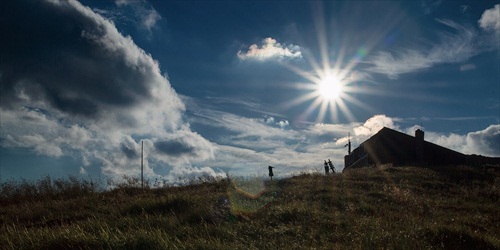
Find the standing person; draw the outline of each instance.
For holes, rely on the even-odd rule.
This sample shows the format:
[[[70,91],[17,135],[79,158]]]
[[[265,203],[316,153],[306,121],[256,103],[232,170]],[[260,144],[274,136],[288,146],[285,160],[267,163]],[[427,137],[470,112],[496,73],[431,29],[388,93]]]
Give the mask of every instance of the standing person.
[[[328,175],[329,173],[329,168],[327,163],[325,159],[324,163],[325,175]]]
[[[335,174],[335,169],[333,164],[329,158],[328,160],[328,164],[333,174],[334,172]]]
[[[269,172],[269,176],[271,179],[272,181],[273,175],[274,177],[273,170],[271,170],[275,167],[269,166],[268,168]]]

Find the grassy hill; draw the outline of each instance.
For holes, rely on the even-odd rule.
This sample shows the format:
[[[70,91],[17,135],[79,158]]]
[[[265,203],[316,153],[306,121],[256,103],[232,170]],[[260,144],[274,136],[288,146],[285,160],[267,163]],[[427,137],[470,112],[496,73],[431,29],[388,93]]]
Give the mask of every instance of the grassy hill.
[[[35,182],[22,181],[2,183],[0,191],[0,249],[76,248],[89,249],[284,249],[368,249],[383,248],[416,249],[442,248],[455,249],[500,249],[500,171],[496,168],[448,167],[435,168],[397,167],[355,169],[336,175],[305,174],[285,179],[263,182],[257,178],[238,178],[200,182],[193,181],[192,185],[141,190],[132,183],[121,185],[110,191],[96,191],[95,185],[78,179],[52,180],[48,177]]]

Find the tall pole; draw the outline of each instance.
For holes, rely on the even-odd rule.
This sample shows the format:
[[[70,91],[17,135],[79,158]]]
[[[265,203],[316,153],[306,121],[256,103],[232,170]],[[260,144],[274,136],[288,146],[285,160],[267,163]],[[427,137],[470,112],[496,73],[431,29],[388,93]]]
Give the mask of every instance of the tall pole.
[[[343,147],[348,147],[348,155],[352,154],[351,153],[351,144],[350,137],[350,133],[348,133],[348,144],[347,144]]]
[[[351,144],[350,137],[350,133],[348,133],[348,155],[352,154],[351,153]]]
[[[143,141],[141,141],[141,183],[142,189],[144,189],[143,174]]]

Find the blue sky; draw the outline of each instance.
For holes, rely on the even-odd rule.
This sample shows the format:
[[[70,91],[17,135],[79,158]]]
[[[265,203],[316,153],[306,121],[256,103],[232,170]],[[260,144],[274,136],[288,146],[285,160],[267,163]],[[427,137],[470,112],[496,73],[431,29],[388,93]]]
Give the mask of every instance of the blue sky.
[[[410,134],[422,126],[426,133],[426,140],[468,154],[500,156],[500,3],[493,1],[336,1],[321,2],[299,1],[58,1],[11,1],[2,1],[0,11],[0,126],[0,172],[2,180],[13,178],[38,178],[43,175],[60,176],[104,177],[137,176],[140,172],[141,141],[144,141],[146,176],[151,179],[160,178],[173,182],[205,175],[267,175],[267,165],[275,166],[275,175],[286,176],[294,173],[321,170],[324,159],[331,159],[338,170],[342,170],[348,133],[355,147],[385,126]]]

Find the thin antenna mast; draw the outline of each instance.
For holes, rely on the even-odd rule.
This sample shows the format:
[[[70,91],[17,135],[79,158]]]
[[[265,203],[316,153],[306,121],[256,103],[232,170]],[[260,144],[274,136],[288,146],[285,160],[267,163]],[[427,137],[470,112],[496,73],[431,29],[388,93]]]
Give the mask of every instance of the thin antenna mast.
[[[143,173],[143,141],[141,141],[141,184],[143,190],[144,188]]]
[[[350,135],[350,131],[348,134],[348,155],[352,154],[351,153],[351,146]]]
[[[351,146],[350,135],[350,131],[348,134],[348,144],[347,144],[343,147],[348,147],[348,155],[352,154],[351,153]]]

